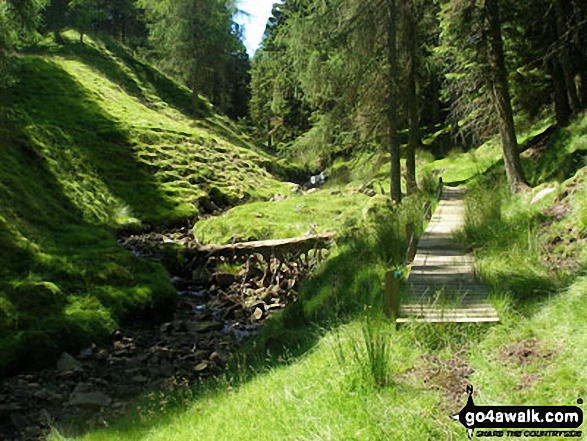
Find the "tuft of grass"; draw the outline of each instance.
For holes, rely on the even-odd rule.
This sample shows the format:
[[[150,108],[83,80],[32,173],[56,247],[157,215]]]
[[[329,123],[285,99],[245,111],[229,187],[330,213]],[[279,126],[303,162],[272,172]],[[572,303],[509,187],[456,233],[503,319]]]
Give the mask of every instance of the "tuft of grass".
[[[381,317],[366,316],[362,321],[361,326],[361,332],[359,338],[348,339],[346,340],[350,347],[350,361],[345,354],[347,352],[340,342],[339,343],[337,354],[337,359],[343,368],[350,363],[358,366],[361,378],[366,385],[370,385],[376,387],[385,387],[391,384],[393,373],[391,370],[391,356],[393,336],[390,323]]]

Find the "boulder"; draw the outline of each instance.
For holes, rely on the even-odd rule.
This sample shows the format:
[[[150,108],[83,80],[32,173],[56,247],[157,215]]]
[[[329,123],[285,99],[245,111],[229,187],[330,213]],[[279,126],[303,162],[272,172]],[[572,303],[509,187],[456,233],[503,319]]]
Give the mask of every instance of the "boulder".
[[[74,370],[81,368],[82,364],[78,361],[72,356],[66,352],[63,352],[60,357],[58,361],[56,366],[58,371],[62,372]]]
[[[93,391],[89,392],[74,392],[71,397],[68,404],[71,406],[89,408],[97,408],[108,407],[112,403],[112,399],[104,393],[97,391]]]

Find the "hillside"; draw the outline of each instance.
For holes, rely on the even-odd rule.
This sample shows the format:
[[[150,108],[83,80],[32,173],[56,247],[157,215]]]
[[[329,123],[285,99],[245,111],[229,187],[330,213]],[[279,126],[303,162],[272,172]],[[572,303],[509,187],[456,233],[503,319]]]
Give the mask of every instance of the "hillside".
[[[214,113],[214,109],[202,98],[199,106],[208,117],[196,120],[189,117],[190,93],[153,68],[138,60],[114,41],[86,38],[82,47],[75,32],[64,33],[65,45],[57,45],[49,39],[15,58],[17,78],[0,97],[0,332],[0,374],[17,367],[36,367],[52,362],[62,349],[74,350],[93,341],[99,341],[132,314],[134,319],[166,316],[173,306],[175,293],[162,266],[136,258],[117,244],[115,232],[149,229],[154,226],[181,226],[203,214],[249,200],[262,199],[290,191],[290,185],[279,180],[272,172],[292,172],[271,157],[255,149],[228,120]]]

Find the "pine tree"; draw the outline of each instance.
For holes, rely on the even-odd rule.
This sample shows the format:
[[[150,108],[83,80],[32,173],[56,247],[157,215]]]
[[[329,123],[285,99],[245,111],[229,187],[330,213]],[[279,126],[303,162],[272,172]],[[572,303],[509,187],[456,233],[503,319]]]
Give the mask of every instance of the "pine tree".
[[[201,92],[221,105],[225,98],[223,91],[226,85],[226,71],[230,58],[238,49],[240,43],[237,31],[233,25],[232,17],[235,12],[234,3],[221,0],[141,0],[139,4],[146,9],[149,31],[154,55],[165,69],[189,84],[192,90],[194,111],[196,115],[201,114],[198,97]]]

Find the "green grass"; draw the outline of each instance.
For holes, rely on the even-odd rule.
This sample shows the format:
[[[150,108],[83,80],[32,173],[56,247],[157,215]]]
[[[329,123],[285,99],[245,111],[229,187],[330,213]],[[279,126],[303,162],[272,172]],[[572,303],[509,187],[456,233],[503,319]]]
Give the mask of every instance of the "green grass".
[[[493,137],[477,148],[464,152],[457,150],[453,150],[448,153],[447,157],[436,161],[425,164],[423,168],[426,171],[438,170],[442,176],[445,183],[452,184],[462,184],[479,175],[486,173],[491,168],[502,161],[502,155],[501,146],[498,137]],[[539,122],[536,126],[519,134],[518,139],[519,145],[523,147],[528,140],[538,135],[547,129],[551,123],[550,119],[546,119]]]
[[[224,378],[146,400],[125,419],[104,430],[97,430],[80,437],[85,440],[126,439],[130,440],[185,439],[251,439],[304,440],[463,439],[466,435],[462,426],[448,418],[466,404],[465,385],[474,384],[477,405],[573,405],[587,394],[587,336],[585,332],[587,281],[583,273],[587,262],[584,247],[572,245],[585,240],[585,168],[576,170],[563,181],[541,182],[541,186],[526,194],[509,197],[503,171],[497,163],[482,175],[470,176],[467,223],[461,239],[474,245],[480,272],[488,284],[502,323],[498,325],[459,324],[406,326],[397,331],[379,320],[384,272],[394,261],[378,243],[394,243],[393,235],[378,226],[377,215],[339,239],[329,257],[304,285],[299,300],[283,313],[272,318],[260,336],[234,357]],[[554,271],[548,259],[556,255],[576,266]],[[536,193],[549,185],[557,190],[536,204],[530,203]],[[568,203],[566,215],[557,217],[551,210]],[[466,156],[454,158],[454,163],[467,163]],[[162,399],[175,402],[161,410]],[[574,133],[584,120],[569,128]]]
[[[190,117],[191,93],[147,64],[133,58],[129,51],[111,40],[88,37],[79,46],[75,31],[64,32],[64,46],[48,39],[12,58],[16,81],[0,94],[0,309],[0,375],[18,368],[30,368],[51,364],[62,350],[76,351],[83,345],[100,342],[126,319],[162,320],[172,310],[176,295],[162,266],[139,259],[117,245],[116,230],[134,231],[159,226],[185,225],[189,220],[209,211],[249,200],[268,199],[275,193],[289,191],[289,186],[271,173],[294,174],[298,172],[254,148],[226,118],[217,115],[205,99],[200,99],[200,113],[207,117],[195,120]]]
[[[370,198],[362,194],[343,189],[337,194],[330,194],[330,189],[324,189],[311,194],[300,196],[288,191],[287,199],[274,202],[255,202],[233,208],[220,217],[214,217],[199,221],[194,228],[194,233],[201,243],[229,243],[233,241],[262,240],[302,236],[309,233],[314,234],[329,232],[335,232],[341,229],[353,227],[361,218],[362,214],[372,202]]]

